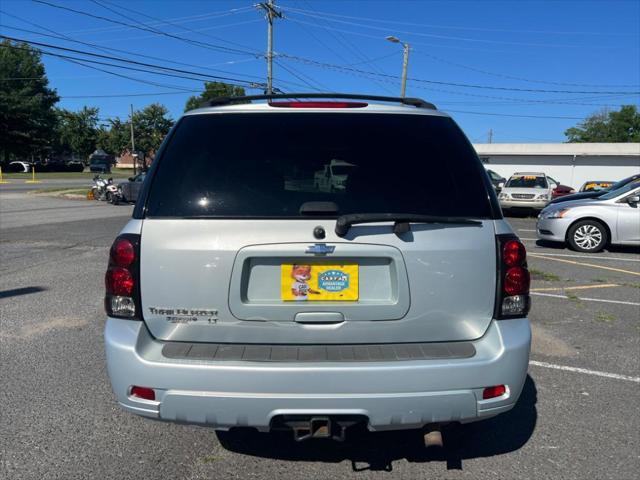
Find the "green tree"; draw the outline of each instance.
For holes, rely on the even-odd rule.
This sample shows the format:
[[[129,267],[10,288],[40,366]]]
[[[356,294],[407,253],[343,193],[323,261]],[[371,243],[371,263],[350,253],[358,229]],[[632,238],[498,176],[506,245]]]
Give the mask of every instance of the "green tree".
[[[98,130],[96,142],[97,147],[115,156],[120,156],[126,149],[131,149],[130,136],[130,125],[129,121],[122,121],[120,118],[116,117],[110,119],[108,128],[102,127]]]
[[[155,103],[146,107],[142,110],[134,113],[133,120],[135,135],[135,142],[136,150],[144,152],[148,156],[153,156],[168,133],[173,125],[174,121],[169,117],[167,108],[160,104]]]
[[[631,142],[640,142],[640,114],[635,105],[623,105],[619,111],[613,111],[603,110],[592,115],[576,126],[568,129],[564,132],[569,142],[583,143],[586,142],[614,142],[618,143]]]
[[[228,97],[245,96],[246,94],[244,88],[220,82],[205,82],[204,90],[199,96],[191,96],[186,103],[185,110],[186,111],[198,108],[205,102],[214,98],[221,97]]]
[[[58,102],[59,98],[55,91],[49,87],[40,53],[26,44],[3,40],[0,44],[0,148],[3,152],[4,161],[8,161],[11,156],[29,156],[43,152],[48,147],[53,136],[56,123],[56,114],[53,107]]]
[[[81,110],[77,112],[61,109],[57,111],[58,117],[58,121],[56,129],[56,136],[57,146],[56,150],[60,153],[70,153],[85,160],[95,150],[98,136],[98,108],[85,106]]]

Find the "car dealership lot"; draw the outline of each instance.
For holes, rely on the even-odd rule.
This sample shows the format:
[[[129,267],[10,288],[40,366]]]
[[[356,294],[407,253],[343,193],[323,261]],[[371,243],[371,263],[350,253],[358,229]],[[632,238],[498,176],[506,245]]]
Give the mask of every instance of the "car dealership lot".
[[[130,478],[146,476],[185,478],[315,478],[324,477],[453,478],[633,478],[640,465],[640,415],[640,256],[638,250],[618,248],[593,255],[580,254],[555,245],[538,246],[535,240],[535,218],[508,219],[528,247],[532,281],[533,307],[530,315],[533,331],[532,361],[525,389],[516,409],[489,421],[445,431],[445,450],[425,451],[416,432],[375,433],[353,432],[345,444],[318,442],[295,444],[288,435],[235,432],[217,435],[209,428],[150,421],[122,412],[115,403],[106,374],[102,338],[104,315],[102,308],[103,278],[110,243],[130,215],[131,207],[39,197],[15,191],[6,194],[0,187],[0,431],[0,478]]]

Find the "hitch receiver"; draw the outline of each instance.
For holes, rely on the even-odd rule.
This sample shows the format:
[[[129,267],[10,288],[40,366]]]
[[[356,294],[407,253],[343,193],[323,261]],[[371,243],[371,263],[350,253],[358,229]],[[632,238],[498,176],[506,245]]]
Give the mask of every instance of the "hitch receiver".
[[[353,416],[347,416],[343,417],[339,416],[332,417],[326,416],[315,416],[311,417],[299,416],[288,416],[276,424],[280,427],[284,427],[292,430],[295,442],[300,442],[311,439],[330,439],[341,442],[345,440],[347,428],[357,423],[364,421],[366,418],[356,418]]]

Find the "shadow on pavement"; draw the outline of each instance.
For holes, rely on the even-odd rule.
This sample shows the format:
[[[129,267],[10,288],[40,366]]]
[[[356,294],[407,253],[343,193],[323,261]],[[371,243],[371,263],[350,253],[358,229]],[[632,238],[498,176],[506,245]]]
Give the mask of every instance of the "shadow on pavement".
[[[31,287],[26,287],[0,291],[0,299],[5,298],[30,294],[37,293],[47,290],[48,289],[44,287],[35,286]]]
[[[375,433],[356,427],[348,432],[346,441],[342,443],[322,440],[313,440],[300,443],[294,442],[291,432],[260,433],[251,429],[233,429],[228,432],[215,432],[222,446],[232,452],[259,457],[283,460],[336,463],[350,460],[354,471],[393,471],[393,461],[405,459],[409,462],[445,461],[449,470],[462,468],[462,460],[503,454],[518,450],[527,443],[534,431],[537,420],[537,391],[533,379],[528,375],[521,396],[514,410],[488,420],[466,425],[451,425],[443,428],[444,448],[425,449],[421,430],[416,430]]]

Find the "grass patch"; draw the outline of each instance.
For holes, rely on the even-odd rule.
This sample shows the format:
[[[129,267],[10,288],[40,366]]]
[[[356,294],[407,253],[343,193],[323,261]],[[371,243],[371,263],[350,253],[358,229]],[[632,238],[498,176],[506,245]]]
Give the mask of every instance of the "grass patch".
[[[612,323],[617,319],[612,314],[604,312],[598,312],[596,316],[596,320],[600,322],[607,323]]]
[[[51,187],[49,188],[44,188],[33,191],[32,193],[37,194],[44,194],[51,193],[66,192],[64,193],[70,192],[75,193],[79,191],[87,192],[89,188],[78,188],[74,189],[69,187]]]
[[[205,464],[210,464],[215,462],[216,460],[217,462],[217,457],[213,455],[209,455],[202,458],[202,462]]]
[[[529,269],[530,274],[532,279],[535,280],[555,281],[559,281],[561,280],[559,276],[550,273],[535,269]]]
[[[599,278],[595,278],[591,279],[592,282],[601,283],[607,283],[608,281],[607,279]]]
[[[36,194],[40,194],[53,196],[76,195],[80,195],[86,197],[90,190],[90,189],[86,187],[82,188],[57,187],[53,187],[51,188],[45,188],[37,190],[32,193]]]
[[[620,285],[624,286],[637,289],[640,289],[640,283],[623,283]]]
[[[569,300],[574,302],[580,304],[581,302],[580,298],[576,295],[575,294],[566,292],[566,295]]]

